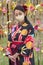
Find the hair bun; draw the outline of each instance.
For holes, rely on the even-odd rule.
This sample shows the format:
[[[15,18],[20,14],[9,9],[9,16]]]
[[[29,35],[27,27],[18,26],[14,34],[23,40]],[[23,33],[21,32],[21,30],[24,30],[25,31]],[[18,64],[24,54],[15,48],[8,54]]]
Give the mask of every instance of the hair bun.
[[[23,7],[26,13],[27,10],[28,12],[28,7],[25,5],[23,5]]]

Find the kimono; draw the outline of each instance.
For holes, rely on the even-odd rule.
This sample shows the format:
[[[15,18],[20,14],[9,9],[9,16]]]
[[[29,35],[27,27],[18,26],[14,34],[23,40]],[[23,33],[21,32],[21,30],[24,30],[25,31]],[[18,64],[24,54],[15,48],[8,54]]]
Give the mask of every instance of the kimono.
[[[19,53],[18,57],[17,57],[15,62],[12,62],[9,58],[9,65],[35,65],[34,60],[34,54],[33,50],[34,42],[34,29],[32,25],[31,24],[27,24],[25,21],[22,25],[20,24],[16,25],[12,28],[12,32],[10,33],[8,37],[8,41],[10,41],[11,42],[10,47],[11,53],[10,51],[11,55],[14,55],[16,52]]]

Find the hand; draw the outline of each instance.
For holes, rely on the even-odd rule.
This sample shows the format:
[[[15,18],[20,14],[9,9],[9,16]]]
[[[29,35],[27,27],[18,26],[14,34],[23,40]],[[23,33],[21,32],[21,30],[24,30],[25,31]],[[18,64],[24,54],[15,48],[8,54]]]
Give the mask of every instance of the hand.
[[[8,57],[11,61],[15,62],[16,59],[12,56],[10,55],[8,55]]]
[[[19,53],[16,53],[12,56],[16,59],[18,57]]]
[[[19,54],[17,53],[15,53],[15,54],[11,56],[12,55],[8,55],[9,59],[14,62],[15,62],[15,61]]]

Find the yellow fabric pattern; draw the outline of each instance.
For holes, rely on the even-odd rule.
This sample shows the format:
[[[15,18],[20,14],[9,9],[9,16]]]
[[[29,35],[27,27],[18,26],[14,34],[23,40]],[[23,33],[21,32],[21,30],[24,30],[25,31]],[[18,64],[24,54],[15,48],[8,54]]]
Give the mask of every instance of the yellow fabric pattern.
[[[26,43],[26,47],[29,49],[33,48],[32,47],[32,42],[30,41]]]
[[[27,35],[28,32],[27,29],[23,29],[21,32],[22,35]]]
[[[27,26],[29,24],[25,23],[21,26]]]
[[[25,61],[24,63],[23,61],[23,65],[29,65],[29,62]]]

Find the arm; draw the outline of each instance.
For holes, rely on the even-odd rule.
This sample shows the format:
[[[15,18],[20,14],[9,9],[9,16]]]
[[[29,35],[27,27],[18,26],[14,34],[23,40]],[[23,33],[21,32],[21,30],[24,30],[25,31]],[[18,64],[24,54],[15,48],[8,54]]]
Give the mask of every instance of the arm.
[[[30,52],[33,52],[33,48],[34,38],[31,36],[27,36],[26,40],[25,38],[24,44],[20,45],[18,48],[18,53],[20,54],[29,56]]]

